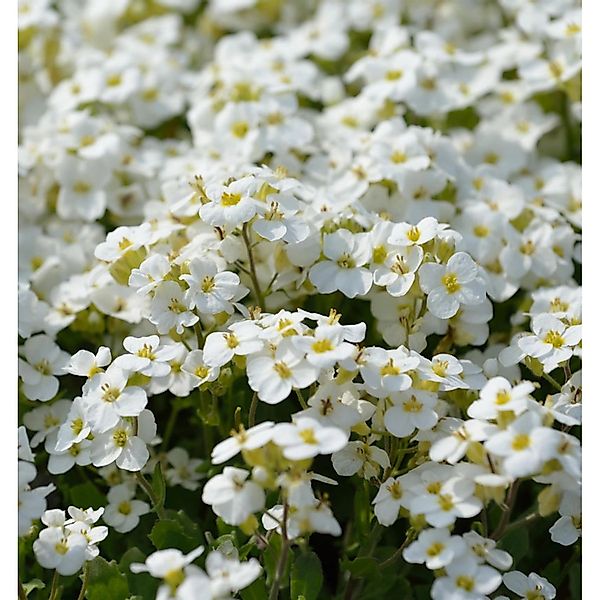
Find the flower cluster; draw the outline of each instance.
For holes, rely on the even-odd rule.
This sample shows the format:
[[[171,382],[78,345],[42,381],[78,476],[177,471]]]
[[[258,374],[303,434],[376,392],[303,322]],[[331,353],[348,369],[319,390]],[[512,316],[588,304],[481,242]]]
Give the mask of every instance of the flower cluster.
[[[576,597],[581,530],[582,318],[581,295],[581,11],[578,1],[460,0],[158,0],[72,1],[19,0],[19,464],[19,532],[23,564],[39,579],[53,569],[51,596],[100,597],[109,579],[116,598],[202,599],[251,598],[386,597],[392,594],[439,600]],[[534,560],[526,550],[533,544],[543,549]],[[82,570],[82,586],[67,577]]]

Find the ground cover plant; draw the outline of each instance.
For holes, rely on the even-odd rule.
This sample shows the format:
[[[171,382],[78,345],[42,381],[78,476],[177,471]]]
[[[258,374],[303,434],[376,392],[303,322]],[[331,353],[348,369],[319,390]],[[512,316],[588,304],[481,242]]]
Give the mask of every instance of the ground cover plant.
[[[572,599],[581,598],[581,8],[576,0],[19,0],[19,521],[19,598],[23,600],[282,599],[399,600]]]

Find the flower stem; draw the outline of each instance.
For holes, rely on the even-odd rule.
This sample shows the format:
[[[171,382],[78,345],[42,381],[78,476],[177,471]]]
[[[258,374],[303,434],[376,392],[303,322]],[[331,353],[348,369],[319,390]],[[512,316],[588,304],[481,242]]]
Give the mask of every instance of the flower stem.
[[[248,424],[249,428],[255,425],[256,414],[258,402],[258,396],[256,392],[254,392],[251,403],[249,411]]]
[[[51,588],[49,598],[49,600],[55,600],[58,589],[58,586],[59,574],[55,569],[51,584]]]
[[[288,506],[287,501],[285,501],[281,527],[282,537],[282,546],[276,571],[275,576],[269,595],[269,600],[277,600],[282,579],[287,565],[289,549],[289,542],[287,534],[287,524]]]
[[[260,286],[256,272],[256,267],[253,253],[251,243],[249,236],[247,223],[245,223],[242,228],[242,235],[247,251],[250,269],[250,274],[255,294],[261,310],[265,311],[265,306],[264,297],[262,292]]]
[[[494,540],[500,539],[508,527],[512,511],[516,502],[517,495],[521,480],[517,480],[511,485],[506,503],[506,507],[503,511],[500,521],[490,537]]]
[[[160,504],[157,499],[152,486],[140,471],[136,472],[136,477],[140,485],[143,489],[150,499],[153,506],[158,516],[162,521],[165,517],[164,507],[160,506]]]
[[[173,431],[176,423],[177,417],[182,407],[176,399],[172,404],[171,411],[167,423],[161,446],[163,450],[167,450],[169,441]]]
[[[78,595],[77,600],[84,600],[87,587],[88,574],[87,561],[84,565],[83,577],[82,586]]]

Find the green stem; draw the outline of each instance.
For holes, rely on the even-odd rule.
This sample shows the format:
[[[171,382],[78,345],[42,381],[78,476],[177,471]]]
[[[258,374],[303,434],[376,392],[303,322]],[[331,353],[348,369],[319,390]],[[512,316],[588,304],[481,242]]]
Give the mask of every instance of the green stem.
[[[387,559],[379,565],[379,569],[384,569],[394,564],[398,558],[400,558],[404,549],[415,539],[415,532],[411,529],[407,534],[404,541],[400,547]]]
[[[150,499],[156,513],[161,520],[165,518],[165,514],[164,507],[160,506],[160,504],[157,499],[151,484],[147,480],[141,472],[141,471],[136,472],[136,477],[140,485],[143,489]]]
[[[266,310],[264,298],[258,279],[256,272],[256,267],[253,253],[251,243],[248,232],[248,225],[246,222],[242,228],[242,235],[247,251],[250,269],[250,274],[255,294],[261,310],[265,311]]]
[[[258,396],[256,392],[254,392],[251,403],[249,411],[249,415],[248,422],[249,428],[254,426],[255,424],[257,407],[258,403]]]
[[[84,600],[87,587],[88,574],[87,561],[84,565],[83,579],[82,584],[77,600]]]
[[[505,534],[511,530],[529,525],[532,522],[537,520],[541,518],[541,515],[537,514],[536,512],[532,512],[523,517],[516,520],[506,526],[503,533]]]
[[[199,321],[194,325],[194,329],[196,336],[197,341],[198,349],[202,349],[204,345],[204,338],[202,330],[202,328]]]
[[[279,591],[287,563],[289,550],[289,542],[287,534],[287,522],[288,506],[287,501],[284,504],[284,509],[281,526],[282,536],[282,546],[276,571],[275,576],[269,595],[269,600],[277,600],[279,595]]]
[[[297,389],[295,389],[295,392],[299,401],[299,402],[304,410],[306,410],[309,408],[307,404],[302,395],[301,391]]]
[[[27,600],[27,596],[20,580],[18,582],[18,596],[19,600]]]
[[[49,598],[49,600],[55,600],[58,589],[58,584],[59,576],[58,571],[55,570],[54,573],[52,580],[50,593]]]
[[[494,540],[499,540],[505,532],[509,524],[511,514],[517,499],[517,495],[521,480],[517,480],[511,485],[506,502],[506,507],[503,511],[500,521],[490,537]]]

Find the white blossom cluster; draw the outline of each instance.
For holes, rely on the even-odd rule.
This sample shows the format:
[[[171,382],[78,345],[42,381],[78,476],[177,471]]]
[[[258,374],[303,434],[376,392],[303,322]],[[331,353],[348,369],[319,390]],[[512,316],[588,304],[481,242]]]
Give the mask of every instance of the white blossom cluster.
[[[165,498],[157,499],[156,472],[170,490],[183,487],[220,524],[248,538],[248,547],[216,541],[198,567],[203,546],[186,554],[177,548],[161,548],[129,569],[160,580],[156,599],[226,599],[266,576],[261,552],[279,538],[280,559],[269,578],[270,600],[280,597],[289,551],[305,550],[313,532],[341,538],[351,533],[332,500],[334,487],[351,479],[364,494],[363,512],[375,531],[407,531],[383,564],[399,560],[431,573],[433,600],[554,599],[557,587],[535,571],[526,576],[501,544],[506,531],[552,516],[547,538],[560,546],[573,546],[581,537],[581,166],[576,160],[580,118],[581,10],[577,0],[209,0],[84,0],[19,0],[19,407],[19,536],[31,538],[38,565],[62,575],[74,575],[99,555],[98,543],[108,536],[132,532],[152,512],[162,521]],[[107,499],[101,507],[59,509],[62,480],[73,472],[93,476]],[[191,444],[179,439],[175,429],[191,406],[202,416]],[[342,572],[348,599],[361,597],[355,575]],[[534,501],[518,519],[514,508],[526,487]],[[494,528],[487,524],[493,509],[501,514]],[[156,417],[172,406],[168,422]]]

